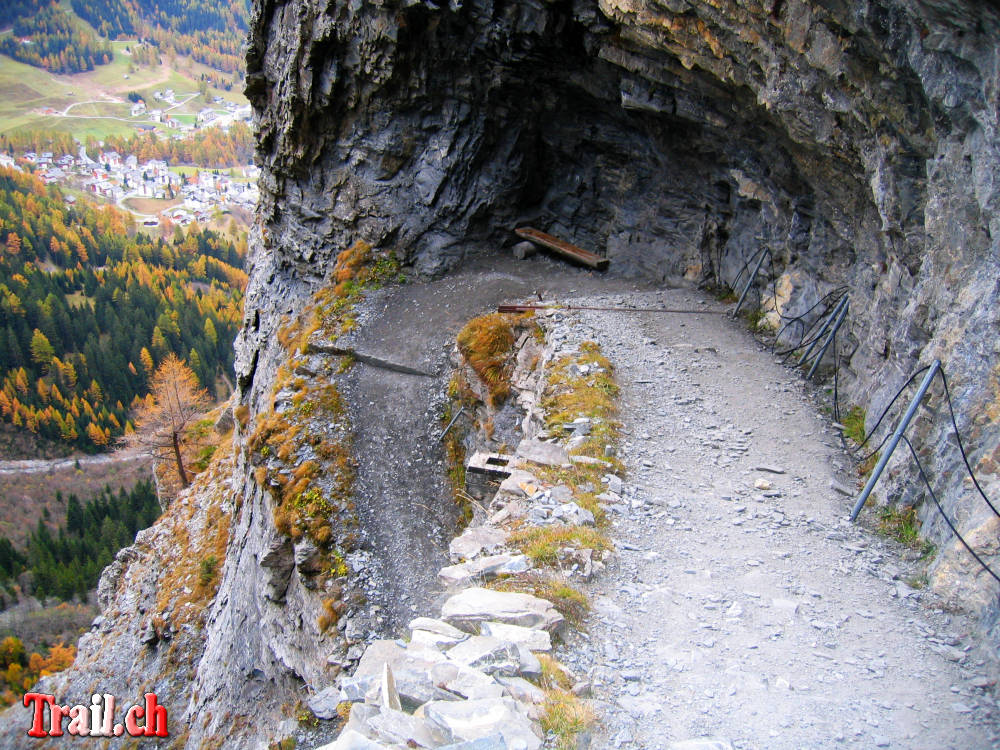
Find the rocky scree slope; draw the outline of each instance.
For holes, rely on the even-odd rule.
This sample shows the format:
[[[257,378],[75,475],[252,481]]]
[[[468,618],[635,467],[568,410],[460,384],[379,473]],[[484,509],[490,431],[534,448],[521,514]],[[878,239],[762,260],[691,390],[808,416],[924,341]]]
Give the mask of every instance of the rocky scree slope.
[[[997,139],[998,17],[992,5],[948,0],[805,1],[581,0],[572,3],[498,2],[327,4],[304,0],[282,3],[261,0],[253,6],[248,55],[248,94],[258,114],[262,175],[261,227],[239,350],[241,382],[251,403],[267,385],[273,299],[287,287],[320,277],[333,255],[360,235],[378,247],[394,248],[424,273],[444,273],[475,247],[498,247],[514,222],[529,222],[611,257],[611,273],[732,286],[762,246],[772,250],[759,297],[772,322],[805,312],[807,324],[819,316],[825,294],[845,287],[854,300],[838,341],[841,394],[874,419],[917,367],[940,357],[951,381],[958,421],[987,494],[997,496],[1000,454],[998,346],[1000,150]],[[980,541],[996,540],[998,521],[965,479],[938,385],[911,433],[962,531]],[[997,623],[996,583],[970,569],[941,579],[964,582],[953,593]],[[911,462],[895,459],[884,493],[909,503],[922,499]],[[923,506],[924,533],[941,546],[940,566],[957,565],[946,526],[930,506]]]

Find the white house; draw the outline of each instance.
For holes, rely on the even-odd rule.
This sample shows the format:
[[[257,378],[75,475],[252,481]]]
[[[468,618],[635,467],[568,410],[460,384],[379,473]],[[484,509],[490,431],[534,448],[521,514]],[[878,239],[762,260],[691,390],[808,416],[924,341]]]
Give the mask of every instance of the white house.
[[[140,101],[134,103],[131,108],[131,116],[134,117],[140,116],[146,112],[146,105],[144,101],[140,100]]]

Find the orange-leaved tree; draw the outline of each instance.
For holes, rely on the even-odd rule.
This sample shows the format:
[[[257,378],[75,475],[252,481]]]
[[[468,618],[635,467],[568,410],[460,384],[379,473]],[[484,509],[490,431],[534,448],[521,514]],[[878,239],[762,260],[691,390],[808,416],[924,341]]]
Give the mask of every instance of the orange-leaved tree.
[[[154,372],[150,382],[150,392],[133,413],[134,430],[123,438],[126,446],[148,454],[159,460],[174,462],[178,478],[183,487],[188,487],[189,481],[182,456],[182,448],[189,429],[204,413],[211,403],[207,390],[201,387],[195,374],[184,362],[171,353],[167,355]]]

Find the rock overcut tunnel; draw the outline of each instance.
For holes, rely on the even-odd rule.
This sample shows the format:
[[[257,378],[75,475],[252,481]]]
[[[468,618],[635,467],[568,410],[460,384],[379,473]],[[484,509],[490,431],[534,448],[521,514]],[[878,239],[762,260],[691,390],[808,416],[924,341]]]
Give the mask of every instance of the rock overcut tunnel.
[[[595,4],[468,4],[451,13],[423,4],[392,11],[361,7],[348,23],[320,15],[300,27],[308,39],[309,70],[299,69],[301,106],[262,122],[263,149],[277,155],[296,153],[292,193],[301,200],[285,206],[317,231],[300,253],[308,261],[334,238],[343,241],[358,231],[384,245],[403,247],[422,272],[436,274],[453,266],[480,241],[495,247],[508,241],[511,224],[529,220],[609,256],[619,273],[657,278],[681,277],[727,283],[763,241],[772,245],[786,265],[807,255],[818,256],[813,270],[852,262],[858,226],[878,216],[856,150],[830,148],[835,134],[799,140],[742,77],[766,74],[759,65],[722,80],[615,24]],[[250,92],[267,90],[263,73],[251,77]],[[822,123],[799,122],[802,132],[813,126],[836,129],[827,116]],[[843,227],[833,226],[827,214],[850,219]],[[367,38],[337,38],[349,30]]]

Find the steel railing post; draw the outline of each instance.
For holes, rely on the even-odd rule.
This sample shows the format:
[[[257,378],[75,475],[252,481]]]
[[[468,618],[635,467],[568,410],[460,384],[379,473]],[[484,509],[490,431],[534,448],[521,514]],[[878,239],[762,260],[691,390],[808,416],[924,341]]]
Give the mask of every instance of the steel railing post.
[[[733,311],[732,316],[734,318],[736,317],[761,267],[765,257],[770,254],[769,248],[764,248],[761,252],[757,263]]]
[[[916,412],[934,377],[942,365],[939,360],[934,360],[886,448],[857,500],[850,516],[850,521],[855,521],[860,513],[893,452],[897,446]]]
[[[840,312],[829,333],[812,366],[806,375],[806,379],[809,380],[819,366],[825,354],[836,335],[846,316],[849,306],[845,299],[845,303],[841,308]]]

